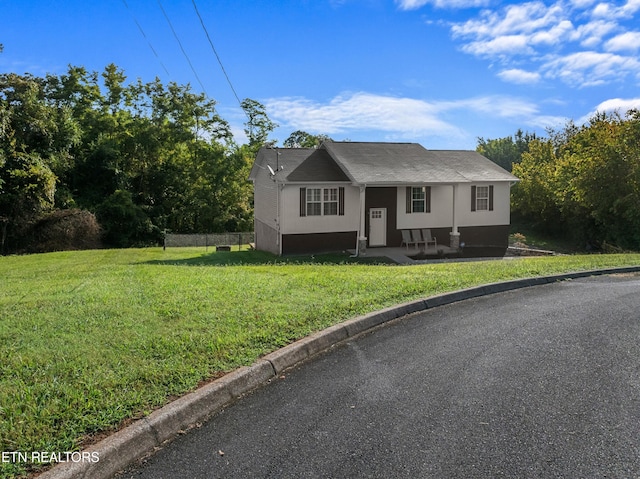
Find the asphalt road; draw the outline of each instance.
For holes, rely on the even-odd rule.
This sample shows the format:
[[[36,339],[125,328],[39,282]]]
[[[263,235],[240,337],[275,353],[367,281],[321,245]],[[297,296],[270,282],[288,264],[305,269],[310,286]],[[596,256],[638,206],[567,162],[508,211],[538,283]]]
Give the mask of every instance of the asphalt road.
[[[453,478],[640,477],[640,275],[617,275],[562,282],[487,296],[440,307],[399,320],[345,343],[295,369],[224,410],[202,426],[178,438],[136,468],[125,472],[118,478],[362,478]]]

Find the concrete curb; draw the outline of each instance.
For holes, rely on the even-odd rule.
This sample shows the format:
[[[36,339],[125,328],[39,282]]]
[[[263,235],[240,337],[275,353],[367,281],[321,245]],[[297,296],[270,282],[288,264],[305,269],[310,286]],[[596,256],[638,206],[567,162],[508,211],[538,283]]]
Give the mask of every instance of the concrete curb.
[[[413,313],[464,300],[486,295],[565,280],[599,275],[632,273],[640,272],[640,266],[636,266],[577,272],[494,283],[433,296],[401,304],[355,318],[333,326],[304,338],[265,356],[249,367],[242,367],[207,385],[170,403],[83,451],[98,457],[100,461],[72,462],[62,463],[39,475],[39,479],[109,479],[139,459],[151,453],[166,441],[195,426],[245,394],[267,383],[283,371],[343,341],[387,322]]]

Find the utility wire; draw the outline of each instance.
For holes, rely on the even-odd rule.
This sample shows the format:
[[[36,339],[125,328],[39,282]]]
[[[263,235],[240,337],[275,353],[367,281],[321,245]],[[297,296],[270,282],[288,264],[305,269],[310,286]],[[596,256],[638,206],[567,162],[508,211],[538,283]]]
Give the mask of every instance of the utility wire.
[[[167,75],[167,76],[171,76],[167,69],[160,58],[158,54],[149,40],[140,24],[137,20],[126,1],[127,0],[122,0],[125,6],[130,13],[134,21],[142,35],[145,39],[147,41],[148,45],[157,59]]]
[[[195,0],[192,0],[193,5],[196,13],[199,19],[210,45],[215,55],[225,77],[236,99],[240,105],[243,105],[228,75],[218,54],[207,30],[204,22],[197,7]]]
[[[164,9],[160,0],[157,0],[158,4],[168,23],[172,31],[174,36],[180,47],[180,48],[197,80],[201,87],[204,93],[208,96],[207,92],[189,58],[169,18],[169,17]]]

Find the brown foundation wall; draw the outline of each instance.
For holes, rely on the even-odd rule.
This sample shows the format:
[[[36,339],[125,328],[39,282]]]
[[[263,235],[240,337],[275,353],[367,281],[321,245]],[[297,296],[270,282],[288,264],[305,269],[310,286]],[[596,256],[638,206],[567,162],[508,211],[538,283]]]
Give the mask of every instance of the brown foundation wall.
[[[508,245],[509,225],[497,225],[493,226],[469,227],[459,227],[461,245],[464,243],[462,250],[463,257],[500,257],[505,255]]]
[[[343,251],[356,248],[357,234],[356,230],[348,232],[319,233],[309,234],[295,234],[283,235],[282,240],[283,250],[283,254],[287,255],[292,254],[306,254]]]

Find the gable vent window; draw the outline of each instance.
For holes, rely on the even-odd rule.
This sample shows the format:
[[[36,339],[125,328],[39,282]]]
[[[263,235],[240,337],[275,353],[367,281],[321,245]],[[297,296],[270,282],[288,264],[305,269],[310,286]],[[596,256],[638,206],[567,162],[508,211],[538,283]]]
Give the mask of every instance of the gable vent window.
[[[415,213],[427,213],[431,212],[431,187],[406,187],[406,214]]]
[[[471,203],[471,211],[493,211],[493,198],[494,188],[492,184],[488,186],[472,186]]]
[[[344,186],[337,188],[300,188],[300,216],[344,216]]]

